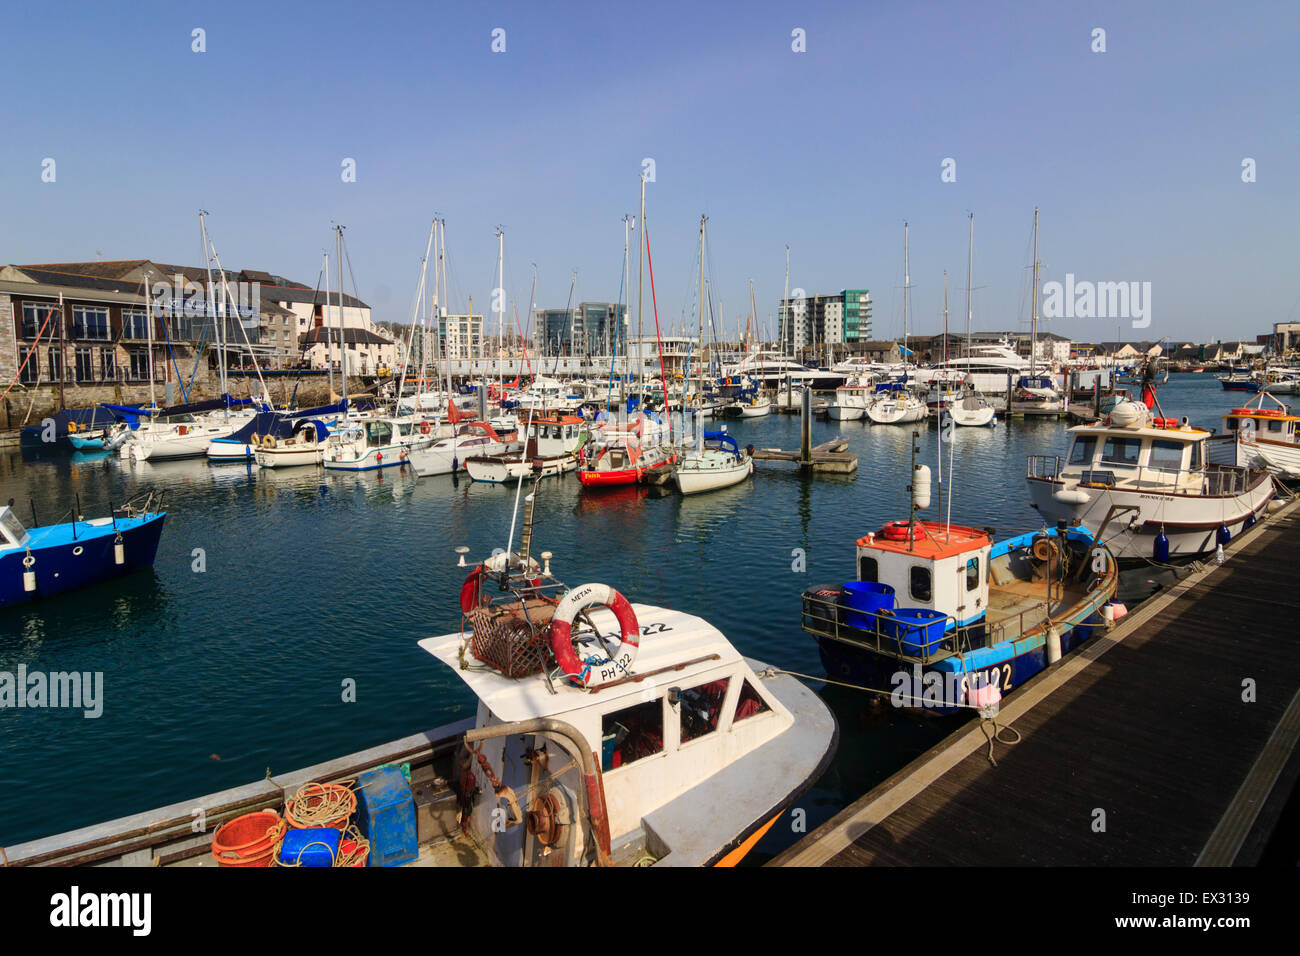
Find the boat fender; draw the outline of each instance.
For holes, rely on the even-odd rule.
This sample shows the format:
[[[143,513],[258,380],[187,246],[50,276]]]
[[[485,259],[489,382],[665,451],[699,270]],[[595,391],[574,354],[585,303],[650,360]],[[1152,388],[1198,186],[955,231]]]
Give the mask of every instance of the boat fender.
[[[1055,663],[1060,660],[1062,654],[1061,639],[1061,634],[1058,628],[1054,624],[1048,628],[1045,637],[1046,662],[1050,665]]]
[[[552,651],[565,676],[581,686],[591,688],[625,676],[635,659],[639,647],[640,627],[630,603],[617,591],[608,585],[588,582],[568,592],[558,604],[551,622],[550,639]],[[595,606],[603,606],[612,610],[620,626],[620,643],[616,654],[607,665],[592,665],[578,658],[571,636],[572,624],[580,612]],[[606,679],[599,679],[603,673]]]
[[[36,576],[33,568],[36,561],[29,551],[22,561],[24,567],[23,578],[24,592],[31,592],[36,590]]]
[[[123,538],[120,533],[115,537],[114,544],[114,561],[116,565],[123,565],[125,562],[125,550]]]

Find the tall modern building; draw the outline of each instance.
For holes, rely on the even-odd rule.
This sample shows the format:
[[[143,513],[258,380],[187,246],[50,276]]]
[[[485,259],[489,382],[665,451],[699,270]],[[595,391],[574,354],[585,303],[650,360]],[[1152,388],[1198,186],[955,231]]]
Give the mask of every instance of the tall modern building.
[[[812,346],[848,344],[871,340],[872,330],[872,313],[869,289],[847,289],[834,294],[826,294],[781,300],[778,312],[779,339],[783,350],[789,353]]]
[[[534,314],[534,338],[541,353],[548,355],[609,355],[615,348],[622,353],[628,331],[626,323],[627,306],[614,303],[594,302],[583,302],[573,309],[537,309]]]

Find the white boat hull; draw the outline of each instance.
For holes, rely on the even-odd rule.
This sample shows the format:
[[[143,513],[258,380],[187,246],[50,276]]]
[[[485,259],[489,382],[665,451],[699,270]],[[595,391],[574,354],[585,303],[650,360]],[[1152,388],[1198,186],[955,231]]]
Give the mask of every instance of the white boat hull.
[[[688,458],[678,467],[675,476],[680,492],[685,495],[707,492],[738,484],[748,478],[752,473],[752,460],[748,458],[731,467],[692,467],[696,460]]]
[[[257,448],[255,459],[260,468],[278,468],[321,465],[323,453],[323,445],[317,444],[299,447],[279,446],[272,448]]]
[[[478,482],[503,484],[518,482],[521,478],[546,477],[555,476],[576,470],[577,466],[576,455],[566,455],[548,458],[522,459],[515,456],[502,455],[489,457],[469,457],[464,465],[471,479]]]
[[[1224,524],[1235,537],[1249,520],[1264,512],[1275,491],[1271,478],[1266,472],[1253,472],[1240,493],[1221,495],[1200,495],[1164,492],[1149,488],[1093,488],[1055,479],[1030,476],[1028,482],[1032,503],[1049,525],[1063,520],[1072,525],[1083,524],[1096,534],[1112,506],[1137,508],[1136,512],[1117,513],[1106,527],[1103,539],[1118,559],[1131,560],[1152,560],[1155,537],[1163,530],[1170,542],[1169,557],[1190,557],[1215,551],[1219,527]]]
[[[867,417],[873,422],[879,424],[903,424],[922,421],[926,418],[928,410],[925,404],[913,399],[909,400],[897,401],[891,399],[872,403],[866,410]]]

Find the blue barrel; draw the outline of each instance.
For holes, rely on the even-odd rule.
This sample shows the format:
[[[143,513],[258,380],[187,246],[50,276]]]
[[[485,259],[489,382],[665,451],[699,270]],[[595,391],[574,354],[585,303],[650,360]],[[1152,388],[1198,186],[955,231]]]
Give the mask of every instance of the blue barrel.
[[[892,618],[886,618],[885,630],[888,635],[898,639],[903,653],[914,655],[935,652],[944,635],[947,617],[943,612],[928,609],[898,608]]]
[[[872,616],[883,610],[892,610],[895,603],[895,591],[893,587],[875,582],[853,581],[845,584],[843,588],[843,601],[847,611],[844,622],[850,626],[865,629],[874,630],[876,618]]]

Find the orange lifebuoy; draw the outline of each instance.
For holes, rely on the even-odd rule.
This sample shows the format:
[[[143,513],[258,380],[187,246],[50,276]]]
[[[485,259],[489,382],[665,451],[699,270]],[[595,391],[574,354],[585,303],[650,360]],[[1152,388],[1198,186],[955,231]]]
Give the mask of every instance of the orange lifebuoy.
[[[909,528],[913,528],[912,537],[917,540],[923,539],[925,535],[924,526],[919,523],[912,525],[907,521],[896,521],[885,524],[881,530],[881,536],[887,540],[899,541],[908,540],[909,536]]]
[[[420,426],[420,430],[421,434],[428,435],[430,431],[430,427],[428,421],[426,420],[421,422]]]
[[[618,591],[604,584],[590,583],[579,586],[568,592],[556,607],[550,629],[551,649],[565,676],[581,686],[592,688],[626,677],[639,649],[640,627],[631,605]],[[611,659],[601,663],[580,661],[571,639],[572,623],[580,612],[592,606],[604,606],[613,611],[620,628],[620,642],[617,654]]]

